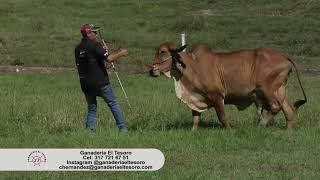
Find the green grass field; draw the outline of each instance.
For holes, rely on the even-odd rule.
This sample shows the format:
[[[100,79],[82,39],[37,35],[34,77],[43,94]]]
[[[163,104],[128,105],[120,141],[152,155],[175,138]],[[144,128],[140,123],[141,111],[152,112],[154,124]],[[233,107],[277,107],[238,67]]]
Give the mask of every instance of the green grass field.
[[[320,99],[319,94],[320,82],[320,38],[319,33],[320,25],[319,16],[320,2],[316,0],[248,0],[226,1],[206,0],[201,1],[163,0],[158,1],[146,0],[127,1],[93,0],[89,1],[75,0],[12,0],[8,1],[0,0],[0,64],[22,64],[30,66],[74,67],[73,50],[80,38],[79,28],[82,23],[95,23],[103,28],[103,37],[115,47],[127,47],[131,55],[116,63],[133,108],[129,109],[114,75],[109,75],[130,131],[128,135],[119,134],[109,109],[101,99],[98,102],[97,129],[96,133],[91,133],[84,130],[86,110],[85,100],[81,92],[76,72],[70,71],[59,73],[0,73],[0,148],[157,148],[164,153],[166,160],[163,168],[155,172],[0,172],[0,179],[254,179],[318,179],[320,175],[320,122]],[[164,77],[151,78],[144,74],[131,74],[126,72],[140,60],[150,64],[154,56],[154,48],[164,41],[170,40],[179,43],[180,32],[186,32],[190,48],[200,42],[207,42],[216,51],[227,51],[244,48],[271,47],[288,54],[299,66],[302,72],[302,80],[309,100],[296,114],[294,130],[286,131],[284,116],[280,112],[267,129],[259,128],[253,106],[241,112],[231,105],[226,107],[227,116],[232,126],[230,130],[222,129],[213,110],[203,113],[200,130],[192,131],[191,111],[175,96],[173,81]],[[293,101],[302,97],[294,72],[289,79],[289,95]]]
[[[96,148],[156,148],[162,151],[166,158],[165,166],[157,172],[134,172],[120,173],[106,172],[92,173],[72,172],[1,173],[4,177],[53,178],[118,178],[169,179],[202,178],[215,179],[226,178],[243,179],[263,177],[264,178],[307,179],[319,177],[320,135],[318,118],[320,115],[319,96],[309,97],[309,102],[300,109],[295,119],[296,123],[295,129],[291,131],[285,130],[285,120],[282,114],[277,115],[273,123],[266,129],[259,128],[256,119],[254,106],[240,113],[234,106],[227,106],[226,112],[233,128],[229,130],[222,129],[213,110],[204,112],[200,129],[192,133],[191,111],[174,95],[173,81],[165,78],[150,78],[145,75],[122,75],[133,108],[129,110],[120,88],[113,73],[111,79],[130,131],[128,135],[119,134],[110,111],[101,99],[98,103],[97,132],[91,133],[84,130],[84,120],[86,108],[85,101],[80,89],[76,72],[67,72],[65,73],[47,73],[43,74],[31,73],[13,73],[1,74],[0,81],[1,114],[0,139],[1,147],[19,148],[23,147],[36,148],[73,148],[77,147]],[[308,95],[317,94],[319,86],[319,77],[304,75],[303,80]],[[295,76],[291,76],[290,81],[290,96],[297,98],[301,96]]]

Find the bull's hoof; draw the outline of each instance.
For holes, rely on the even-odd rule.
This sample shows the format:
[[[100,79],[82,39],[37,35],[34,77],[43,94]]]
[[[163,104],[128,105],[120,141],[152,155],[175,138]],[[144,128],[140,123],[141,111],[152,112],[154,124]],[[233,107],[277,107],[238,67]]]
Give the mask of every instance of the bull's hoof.
[[[268,126],[264,123],[261,123],[260,121],[259,126],[262,128],[266,128]]]
[[[222,126],[226,129],[231,129],[231,128],[230,124],[226,124]]]
[[[199,127],[193,126],[191,130],[192,131],[196,131],[198,128]]]
[[[287,124],[287,129],[293,129],[293,125],[291,124]]]

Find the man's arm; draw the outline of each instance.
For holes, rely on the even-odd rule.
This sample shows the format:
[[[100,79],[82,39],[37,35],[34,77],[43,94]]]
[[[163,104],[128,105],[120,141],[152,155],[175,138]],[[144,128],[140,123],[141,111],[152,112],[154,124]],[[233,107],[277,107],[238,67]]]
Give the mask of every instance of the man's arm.
[[[122,49],[118,51],[119,52],[113,53],[108,55],[106,59],[107,62],[112,62],[117,60],[121,58],[122,57],[128,56],[129,54],[128,50],[126,49]]]
[[[98,56],[102,57],[106,57],[103,59],[108,62],[112,62],[117,60],[122,57],[130,55],[129,54],[127,49],[122,49],[115,53],[109,54],[108,49],[109,48],[105,45],[100,46],[102,45],[97,43],[96,44],[95,48],[95,52]]]

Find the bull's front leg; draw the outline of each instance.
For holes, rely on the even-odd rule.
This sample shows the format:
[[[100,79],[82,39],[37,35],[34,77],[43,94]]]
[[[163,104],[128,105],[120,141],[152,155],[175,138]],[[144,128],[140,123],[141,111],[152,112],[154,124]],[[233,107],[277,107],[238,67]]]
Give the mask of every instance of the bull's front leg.
[[[230,128],[230,125],[226,117],[224,107],[224,100],[223,98],[219,98],[215,101],[214,106],[215,110],[219,120],[225,128]]]
[[[255,104],[257,109],[258,123],[262,121],[260,120],[263,120],[263,113],[262,115],[263,111],[263,105],[261,100],[257,98],[256,97]]]
[[[197,111],[192,110],[192,114],[193,126],[192,130],[196,130],[198,128],[200,120],[200,117],[201,113]]]

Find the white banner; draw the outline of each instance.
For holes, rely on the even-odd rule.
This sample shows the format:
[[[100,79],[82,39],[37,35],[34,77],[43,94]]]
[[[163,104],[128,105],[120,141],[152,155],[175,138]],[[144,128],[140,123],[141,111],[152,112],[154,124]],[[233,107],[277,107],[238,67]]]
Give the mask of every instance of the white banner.
[[[165,158],[162,152],[157,149],[0,149],[0,171],[155,171],[160,169],[164,164]]]

